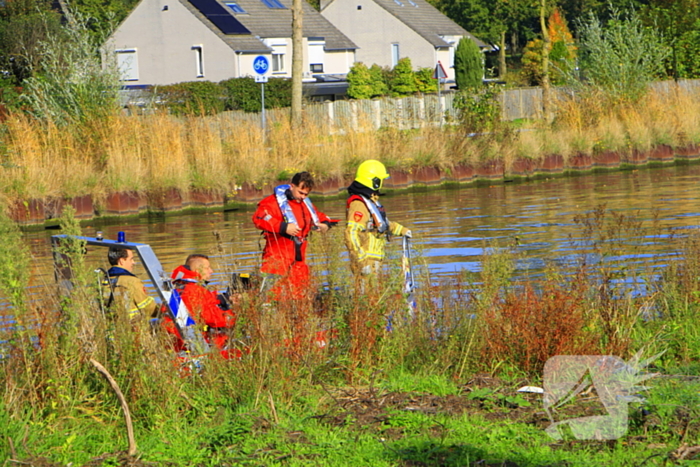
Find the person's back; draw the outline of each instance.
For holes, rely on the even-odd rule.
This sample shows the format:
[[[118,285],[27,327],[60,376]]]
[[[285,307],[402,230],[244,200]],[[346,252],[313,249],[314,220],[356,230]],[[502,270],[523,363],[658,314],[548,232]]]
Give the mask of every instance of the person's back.
[[[107,277],[103,284],[103,293],[106,307],[115,312],[125,312],[130,320],[134,321],[143,316],[150,318],[156,316],[157,305],[154,299],[148,295],[142,281],[133,274],[134,260],[133,251],[123,248],[111,247],[108,253],[108,260],[111,266],[107,273]]]

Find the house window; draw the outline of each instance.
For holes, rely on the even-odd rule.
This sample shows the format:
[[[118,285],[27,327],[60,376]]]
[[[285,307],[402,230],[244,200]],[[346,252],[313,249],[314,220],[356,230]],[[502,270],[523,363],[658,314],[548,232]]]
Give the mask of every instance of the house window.
[[[323,73],[323,65],[322,63],[320,64],[311,64],[310,67],[310,71],[313,73]]]
[[[409,3],[413,6],[417,8],[419,6],[412,0],[408,0]]]
[[[204,77],[203,54],[203,50],[201,44],[196,46],[192,46],[192,50],[196,53],[195,54],[196,76],[199,78]]]
[[[272,58],[272,72],[284,72],[284,54],[282,53],[274,53],[273,51]]]
[[[392,64],[392,68],[396,66],[398,64],[400,56],[399,51],[399,45],[398,43],[394,43],[392,44],[391,45],[391,52]]]
[[[115,51],[117,59],[117,66],[121,80],[128,81],[137,81],[139,78],[138,62],[137,49],[121,49]]]
[[[261,2],[269,8],[274,9],[286,9],[286,7],[278,0],[261,0]]]
[[[394,0],[394,1],[397,5],[402,7],[404,6],[402,2],[399,0]]]
[[[226,6],[230,8],[234,13],[241,13],[245,14],[246,12],[238,3],[232,2],[225,2]]]

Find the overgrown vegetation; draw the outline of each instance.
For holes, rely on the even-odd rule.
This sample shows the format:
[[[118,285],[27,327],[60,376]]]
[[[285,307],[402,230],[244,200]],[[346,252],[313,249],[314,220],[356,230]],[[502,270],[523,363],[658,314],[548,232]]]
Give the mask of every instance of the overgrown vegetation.
[[[655,31],[644,26],[640,18],[634,12],[626,16],[614,11],[613,16],[606,26],[599,18],[590,17],[583,22],[580,31],[580,62],[583,78],[588,86],[606,96],[614,102],[629,100],[635,101],[645,95],[651,82],[662,75],[664,60],[669,56],[669,51]]]
[[[359,111],[353,126],[346,125],[342,134],[325,121],[307,120],[302,130],[293,131],[284,111],[268,112],[269,123],[264,145],[258,117],[245,122],[225,114],[203,118],[194,116],[178,117],[159,112],[148,115],[118,115],[60,127],[48,121],[48,125],[22,114],[11,114],[4,124],[0,186],[5,208],[33,198],[68,198],[90,194],[98,206],[111,193],[125,191],[145,193],[175,189],[185,192],[195,189],[232,196],[244,182],[257,186],[276,181],[279,173],[287,167],[306,167],[321,180],[346,177],[363,159],[378,158],[391,168],[407,170],[428,165],[448,170],[457,165],[477,166],[495,160],[503,162],[507,174],[518,158],[540,160],[550,154],[561,155],[565,162],[578,153],[594,155],[604,151],[618,151],[623,162],[634,155],[634,151],[647,151],[660,144],[682,149],[700,143],[700,96],[680,90],[652,93],[633,105],[608,105],[608,101],[596,94],[585,97],[563,97],[557,101],[558,111],[554,126],[531,125],[528,131],[516,132],[513,125],[500,119],[499,87],[486,87],[480,95],[464,94],[455,101],[460,110],[460,124],[441,128],[428,126],[408,132],[394,129],[374,131],[371,111]],[[475,138],[466,134],[488,132]]]
[[[6,272],[0,275],[0,294],[12,297],[17,325],[4,338],[0,373],[3,421],[0,453],[17,462],[99,465],[167,463],[173,465],[265,464],[398,465],[472,465],[509,462],[515,465],[637,464],[652,456],[672,461],[696,455],[686,447],[700,443],[700,430],[689,420],[698,415],[698,384],[675,376],[696,377],[700,349],[693,326],[697,310],[699,240],[694,232],[672,232],[668,241],[682,253],[663,277],[630,268],[620,258],[644,246],[629,245],[628,239],[667,234],[654,225],[600,208],[576,218],[581,232],[571,239],[583,247],[578,261],[560,263],[543,276],[512,280],[513,265],[520,253],[493,245],[485,256],[482,273],[457,276],[436,283],[420,267],[417,316],[411,319],[401,287],[398,258],[392,258],[372,290],[356,289],[348,268],[341,264],[339,233],[314,238],[313,248],[322,253],[314,274],[326,284],[319,299],[274,302],[266,306],[260,294],[244,292],[235,306],[239,321],[231,339],[244,351],[241,360],[225,361],[216,354],[193,361],[175,356],[166,337],[146,323],[129,324],[127,317],[104,315],[95,299],[100,294],[80,242],[63,243],[60,253],[72,264],[74,288],[62,290],[49,283],[41,300],[29,299],[17,274],[30,266],[17,230],[4,220],[3,233],[18,240],[5,243]],[[521,385],[540,385],[542,364],[550,357],[562,353],[616,355],[627,360],[641,348],[647,356],[666,351],[654,365],[665,377],[650,381],[643,405],[631,404],[629,434],[617,442],[553,441],[543,432],[550,422],[540,416],[539,396],[514,392]],[[120,386],[135,424],[138,458],[125,455],[126,431],[117,396],[92,362],[100,362]],[[575,399],[561,410],[564,418],[596,414],[585,398]],[[69,211],[62,220],[65,233],[80,233]],[[323,329],[329,344],[320,348],[315,337]],[[389,333],[385,324],[391,315],[393,327]]]

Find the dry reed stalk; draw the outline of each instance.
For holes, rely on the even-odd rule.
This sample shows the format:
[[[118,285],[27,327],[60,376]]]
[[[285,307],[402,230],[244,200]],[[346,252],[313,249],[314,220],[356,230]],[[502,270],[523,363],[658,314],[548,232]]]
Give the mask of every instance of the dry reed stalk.
[[[188,118],[185,122],[186,139],[185,143],[189,161],[190,175],[190,180],[192,187],[200,189],[212,189],[223,194],[229,184],[230,176],[224,155],[223,141],[216,121],[210,119]]]
[[[649,127],[640,113],[639,109],[632,107],[625,107],[620,109],[619,114],[619,118],[624,122],[629,142],[631,149],[641,151],[649,151],[654,145],[652,134]]]
[[[50,197],[68,197],[89,194],[99,198],[110,192],[129,191],[164,191],[170,188],[186,191],[194,187],[228,193],[244,182],[260,185],[276,183],[281,174],[305,169],[314,172],[318,179],[342,178],[352,173],[359,162],[369,158],[381,159],[389,168],[411,169],[418,166],[449,167],[458,164],[478,164],[485,160],[500,160],[508,168],[517,157],[538,158],[548,154],[560,154],[566,159],[576,153],[590,154],[603,150],[648,150],[658,144],[677,146],[700,143],[700,94],[676,89],[671,92],[653,94],[636,106],[610,105],[602,96],[592,95],[560,99],[556,125],[536,132],[522,133],[516,141],[477,141],[451,129],[427,127],[406,132],[388,128],[376,131],[371,113],[361,113],[353,122],[354,130],[339,117],[336,123],[343,129],[329,133],[329,122],[307,121],[300,131],[293,131],[283,113],[270,119],[264,142],[259,122],[234,120],[226,113],[215,117],[182,119],[161,113],[144,116],[117,115],[89,122],[81,127],[57,127],[50,122],[43,123],[21,115],[11,115],[6,122],[5,145],[9,167],[0,173],[7,200]]]
[[[186,152],[186,129],[183,121],[161,113],[146,117],[146,124],[142,129],[141,137],[146,146],[145,157],[144,161],[151,178],[147,181],[150,189],[162,189],[173,188],[185,191],[189,189],[189,179],[190,169]]]
[[[676,94],[672,107],[673,112],[678,115],[679,123],[679,133],[683,138],[681,144],[700,144],[700,91],[690,92],[680,91]]]
[[[145,159],[146,150],[141,137],[142,129],[146,120],[135,116],[124,116],[111,119],[109,130],[109,137],[105,142],[105,190],[112,192],[143,192],[149,176]]]

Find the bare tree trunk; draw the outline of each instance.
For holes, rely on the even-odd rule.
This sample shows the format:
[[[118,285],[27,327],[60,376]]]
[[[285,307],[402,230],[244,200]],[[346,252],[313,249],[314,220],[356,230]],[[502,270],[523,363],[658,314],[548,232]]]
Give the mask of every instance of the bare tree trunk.
[[[506,77],[507,72],[506,55],[506,32],[504,29],[501,33],[499,47],[499,79],[504,80]]]
[[[301,126],[302,120],[302,88],[303,66],[303,17],[302,2],[306,0],[293,0],[292,11],[292,44],[293,48],[292,67],[292,90],[291,115],[292,125],[297,128]]]
[[[549,56],[551,48],[551,42],[546,23],[546,0],[541,0],[540,9],[540,22],[543,38],[542,65],[543,111],[543,117],[548,124],[552,121],[551,96],[549,73]]]

